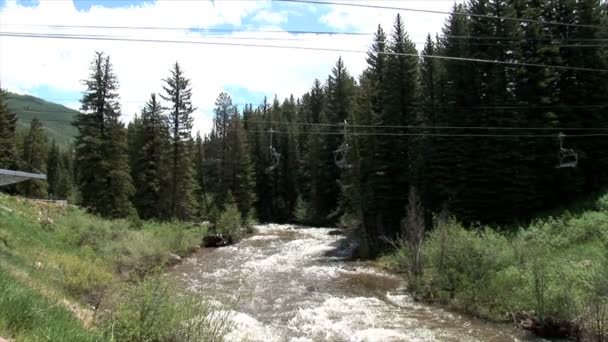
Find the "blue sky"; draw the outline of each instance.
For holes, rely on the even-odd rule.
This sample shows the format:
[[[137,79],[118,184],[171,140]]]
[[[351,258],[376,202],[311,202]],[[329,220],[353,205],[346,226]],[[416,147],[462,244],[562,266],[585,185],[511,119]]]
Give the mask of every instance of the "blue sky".
[[[77,109],[82,88],[82,79],[87,77],[89,63],[95,51],[103,51],[111,56],[120,84],[119,92],[126,122],[140,110],[152,92],[159,92],[172,64],[178,61],[192,82],[194,105],[199,108],[195,121],[195,129],[209,130],[215,100],[221,91],[229,92],[241,109],[243,103],[260,104],[265,96],[272,100],[276,94],[280,100],[291,95],[299,97],[309,89],[315,78],[325,80],[338,57],[342,57],[351,73],[357,77],[365,67],[365,52],[371,42],[371,36],[338,36],[298,34],[288,31],[353,31],[373,33],[379,23],[389,32],[397,12],[338,6],[299,4],[266,0],[208,0],[159,0],[155,1],[123,0],[0,0],[0,27],[1,31],[81,35],[89,34],[118,36],[145,40],[162,38],[166,40],[221,42],[228,45],[215,45],[132,42],[0,37],[0,83],[10,91],[30,94]],[[439,31],[445,17],[403,12],[405,25],[413,41],[423,41],[427,34]],[[409,0],[405,6],[438,10],[450,10],[454,0]],[[363,53],[348,53],[267,48],[274,45],[356,50]],[[81,25],[112,27],[156,27],[161,29],[153,30],[73,28]],[[233,30],[231,32],[200,32],[192,28]],[[244,42],[255,45],[246,47],[233,45]],[[359,0],[375,4],[381,0]],[[72,28],[57,28],[56,25],[68,25]],[[259,30],[282,31],[270,33]],[[177,27],[185,30],[169,30]]]
[[[302,6],[295,6],[289,3],[273,2],[269,3],[265,10],[274,13],[283,13],[286,19],[282,22],[275,24],[278,29],[288,31],[304,30],[331,31],[334,29],[317,19],[329,10],[323,6],[315,8],[310,11],[302,11]],[[80,97],[80,91],[68,91],[52,87],[52,85],[39,85],[22,89],[31,94],[59,103],[75,107]],[[99,6],[112,9],[123,8],[128,8],[154,4],[155,0],[72,0],[75,7],[78,11],[85,12],[90,11],[92,7]],[[225,91],[231,94],[235,103],[242,107],[242,103],[261,103],[266,95],[271,99],[274,94],[257,91],[252,91],[242,86],[232,84],[224,87]],[[205,28],[230,30],[239,29],[256,30],[264,25],[257,17],[258,11],[244,16],[241,23],[237,25],[227,23],[223,24],[210,26]],[[17,0],[17,5],[34,8],[39,5],[39,0]],[[5,5],[6,0],[0,0],[0,8]],[[125,99],[126,103],[133,99]],[[215,1],[208,0],[214,4]],[[226,33],[215,33],[221,35]]]

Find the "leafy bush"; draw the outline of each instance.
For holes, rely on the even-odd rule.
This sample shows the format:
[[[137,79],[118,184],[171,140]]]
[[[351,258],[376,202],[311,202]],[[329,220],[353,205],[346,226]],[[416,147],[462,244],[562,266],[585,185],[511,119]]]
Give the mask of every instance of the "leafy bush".
[[[235,203],[229,203],[225,205],[224,211],[220,215],[216,223],[215,228],[216,233],[221,234],[228,234],[232,236],[237,239],[241,236],[242,232],[242,220],[240,211]]]
[[[137,285],[129,289],[116,310],[103,319],[106,332],[113,340],[134,342],[155,341],[161,342],[166,341],[220,341],[230,327],[228,311],[216,310],[207,302],[190,293],[180,293],[175,285],[162,276],[155,275],[147,278]]]
[[[64,288],[73,295],[83,297],[88,302],[96,306],[98,305],[105,293],[112,283],[113,277],[112,273],[107,269],[104,263],[99,260],[91,260],[74,255],[66,254],[60,254],[51,257],[51,262],[57,265],[61,271],[61,281]]]
[[[600,211],[608,212],[608,193],[606,193],[597,200],[595,204],[597,210]]]
[[[505,235],[486,227],[465,228],[454,219],[436,223],[434,228],[428,235],[423,246],[424,269],[420,282],[415,284],[417,293],[429,300],[441,302],[478,315],[494,319],[512,319],[519,315],[530,316],[551,324],[581,328],[584,335],[596,340],[602,340],[608,332],[608,216],[605,212],[586,212],[578,216],[566,214],[560,217],[538,221],[510,236]],[[389,260],[406,269],[410,256],[408,250],[402,242]]]

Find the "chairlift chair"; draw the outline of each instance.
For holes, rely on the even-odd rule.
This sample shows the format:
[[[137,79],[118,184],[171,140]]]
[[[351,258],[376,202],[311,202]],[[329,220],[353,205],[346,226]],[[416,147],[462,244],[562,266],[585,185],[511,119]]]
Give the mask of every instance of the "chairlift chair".
[[[271,146],[270,149],[271,164],[270,166],[266,168],[266,172],[270,172],[277,168],[280,162],[280,160],[281,154],[279,153]]]
[[[570,168],[577,167],[578,161],[578,154],[574,149],[568,149],[563,147],[563,143],[566,136],[562,133],[559,133],[558,138],[560,142],[559,159],[559,163],[555,168]]]
[[[276,151],[272,144],[272,137],[274,132],[273,128],[269,130],[270,135],[269,146],[270,156],[271,162],[270,166],[266,168],[266,172],[269,173],[276,169],[279,166],[281,154],[280,153]]]
[[[337,166],[342,169],[347,169],[352,167],[353,166],[349,164],[347,159],[348,151],[350,148],[348,144],[344,143],[338,148],[338,149],[334,151],[334,161]]]

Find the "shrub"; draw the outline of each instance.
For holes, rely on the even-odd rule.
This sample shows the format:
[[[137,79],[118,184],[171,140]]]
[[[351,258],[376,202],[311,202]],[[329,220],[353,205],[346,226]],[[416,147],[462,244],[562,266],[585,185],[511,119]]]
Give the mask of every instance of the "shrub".
[[[136,342],[151,341],[161,342],[166,341],[219,341],[230,327],[228,311],[214,310],[212,306],[202,299],[192,294],[178,291],[177,286],[158,274],[145,279],[139,284],[129,289],[116,310],[103,319],[106,334],[117,341],[132,341]]]
[[[242,220],[240,212],[237,206],[233,203],[228,203],[225,207],[224,211],[220,215],[215,226],[215,231],[219,234],[227,234],[232,235],[235,239],[239,238],[242,232]]]
[[[602,196],[596,201],[595,206],[598,211],[602,211],[607,212],[608,210],[608,193],[607,193]]]
[[[300,196],[298,196],[294,210],[294,214],[293,215],[297,223],[302,224],[306,224],[310,222],[310,204],[306,201]]]
[[[97,259],[90,260],[74,255],[64,254],[60,254],[51,257],[52,263],[55,263],[61,271],[61,282],[63,286],[70,294],[84,298],[87,302],[92,304],[97,307],[110,286],[112,282],[113,276],[104,263]]]
[[[424,283],[428,296],[441,302],[455,305],[471,312],[483,313],[487,316],[501,315],[505,308],[504,299],[511,291],[510,286],[517,282],[517,271],[514,267],[514,253],[506,237],[488,228],[481,228],[477,231],[466,229],[452,218],[446,222],[440,223],[429,236],[423,248],[423,252],[426,263]]]

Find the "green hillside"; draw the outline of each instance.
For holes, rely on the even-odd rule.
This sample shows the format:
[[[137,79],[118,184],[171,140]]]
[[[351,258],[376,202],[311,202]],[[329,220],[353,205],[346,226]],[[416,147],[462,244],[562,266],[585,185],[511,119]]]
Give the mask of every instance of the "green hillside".
[[[7,103],[9,108],[17,114],[19,128],[27,128],[34,117],[42,121],[44,126],[48,133],[50,139],[55,139],[59,144],[64,145],[70,144],[77,132],[71,123],[78,112],[62,105],[46,101],[36,97],[28,95],[20,95],[8,92],[7,95]]]

